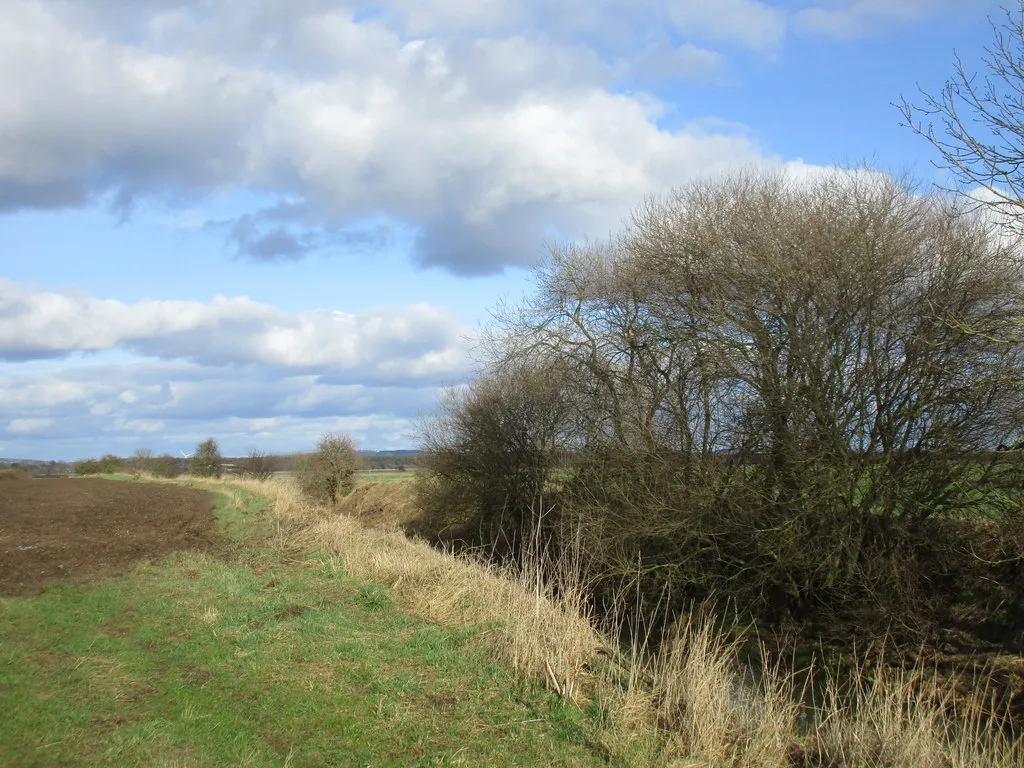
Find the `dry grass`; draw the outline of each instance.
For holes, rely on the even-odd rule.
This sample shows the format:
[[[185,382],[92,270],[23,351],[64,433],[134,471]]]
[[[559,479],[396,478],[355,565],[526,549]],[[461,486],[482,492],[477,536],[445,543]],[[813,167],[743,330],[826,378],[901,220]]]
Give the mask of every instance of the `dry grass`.
[[[1019,768],[1024,764],[1024,746],[985,724],[983,700],[954,704],[954,681],[943,681],[926,671],[860,670],[845,686],[831,678],[813,713],[798,703],[806,692],[798,690],[793,677],[766,663],[756,677],[739,661],[738,646],[715,621],[697,616],[678,622],[660,650],[649,649],[641,639],[629,653],[620,653],[594,628],[585,603],[580,562],[548,563],[538,546],[534,557],[517,569],[500,568],[471,557],[456,557],[405,537],[398,529],[416,512],[406,483],[365,485],[333,511],[306,502],[289,477],[265,481],[231,480],[232,485],[266,495],[289,543],[336,556],[348,573],[388,585],[397,604],[413,615],[443,624],[486,626],[485,641],[497,656],[524,678],[544,683],[569,699],[595,701],[604,715],[591,741],[620,764],[760,768],[807,766],[831,768]]]
[[[911,766],[915,768],[980,768],[1024,765],[1024,743],[1007,738],[997,722],[991,723],[985,713],[989,710],[983,690],[967,701],[958,693],[955,679],[944,678],[922,666],[906,669],[879,665],[869,672],[863,670],[847,678],[842,686],[833,678],[827,683],[821,716],[813,738],[808,741],[808,753],[816,762],[811,764],[846,766]]]
[[[416,502],[413,481],[407,478],[378,482],[368,482],[359,485],[338,504],[338,511],[355,518],[365,525],[384,530],[403,530],[405,526],[415,521],[420,515],[420,510]]]
[[[692,617],[677,623],[667,642],[650,663],[660,725],[670,733],[671,752],[691,757],[707,765],[770,767],[788,765],[800,711],[791,676],[780,674],[778,668],[771,668],[755,680],[738,661],[739,642],[728,642],[720,625],[708,617]]]
[[[570,699],[579,688],[584,670],[600,642],[583,609],[582,594],[571,589],[556,596],[551,587],[534,578],[530,589],[524,589],[528,573],[517,574],[518,578],[509,578],[509,572],[484,563],[455,558],[420,542],[411,542],[401,533],[369,529],[353,518],[341,516],[316,521],[299,535],[305,545],[343,556],[346,569],[354,576],[376,580],[389,586],[397,603],[416,616],[444,624],[487,626],[486,641],[498,657],[524,676],[545,681]]]

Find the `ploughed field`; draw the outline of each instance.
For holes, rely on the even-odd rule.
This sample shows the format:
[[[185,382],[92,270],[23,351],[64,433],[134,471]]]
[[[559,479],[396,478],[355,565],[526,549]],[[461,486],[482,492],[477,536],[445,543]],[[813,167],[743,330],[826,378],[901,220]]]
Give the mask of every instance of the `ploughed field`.
[[[94,578],[123,572],[133,562],[181,550],[206,550],[212,546],[213,502],[208,492],[176,485],[126,482],[90,478],[84,479],[22,480],[0,482],[0,595],[28,595],[40,593],[50,583],[82,583]]]

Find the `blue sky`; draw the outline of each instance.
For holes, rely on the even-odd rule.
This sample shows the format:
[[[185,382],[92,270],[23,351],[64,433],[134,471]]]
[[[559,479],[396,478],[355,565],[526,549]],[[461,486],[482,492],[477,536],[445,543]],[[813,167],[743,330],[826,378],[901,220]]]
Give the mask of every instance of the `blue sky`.
[[[954,48],[975,71],[1001,7],[997,0],[474,0],[399,0],[349,3],[320,0],[0,0],[0,457],[70,459],[147,449],[177,453],[212,435],[226,452],[306,450],[324,431],[346,431],[365,449],[413,447],[417,420],[435,406],[440,388],[465,382],[472,375],[475,337],[497,301],[529,292],[529,268],[553,241],[611,235],[644,198],[701,177],[754,166],[781,167],[798,174],[820,167],[867,162],[889,172],[908,172],[926,184],[939,180],[933,148],[904,127],[892,103],[922,87],[934,93],[952,73]]]

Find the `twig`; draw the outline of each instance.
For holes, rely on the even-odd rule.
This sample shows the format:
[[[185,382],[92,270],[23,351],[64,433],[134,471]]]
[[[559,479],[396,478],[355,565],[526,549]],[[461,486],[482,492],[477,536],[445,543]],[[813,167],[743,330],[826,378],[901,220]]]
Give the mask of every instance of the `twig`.
[[[563,696],[562,690],[560,686],[549,662],[545,659],[545,664],[546,668],[556,692],[559,696]]]

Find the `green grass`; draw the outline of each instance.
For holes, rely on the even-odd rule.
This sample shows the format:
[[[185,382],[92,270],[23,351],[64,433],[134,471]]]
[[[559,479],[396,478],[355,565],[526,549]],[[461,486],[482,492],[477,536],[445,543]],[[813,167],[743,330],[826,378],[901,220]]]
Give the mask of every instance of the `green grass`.
[[[157,563],[138,566],[126,576],[85,586],[53,588],[36,597],[0,600],[0,766],[233,766],[588,765],[603,762],[583,746],[589,721],[577,707],[517,683],[479,648],[480,629],[444,629],[396,611],[387,588],[349,578],[340,559],[313,553],[287,553],[253,539],[266,519],[261,498],[232,491],[219,495],[218,523],[234,542],[223,556],[179,552]]]

